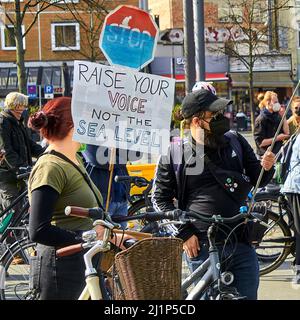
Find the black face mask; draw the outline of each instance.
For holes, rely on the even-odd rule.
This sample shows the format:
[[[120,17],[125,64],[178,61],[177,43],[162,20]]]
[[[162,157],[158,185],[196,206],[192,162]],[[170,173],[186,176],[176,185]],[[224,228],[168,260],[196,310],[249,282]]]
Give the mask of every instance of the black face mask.
[[[295,114],[298,116],[300,116],[300,108],[299,108],[295,110]]]
[[[230,130],[230,120],[222,114],[219,114],[209,122],[210,130],[212,135],[220,136]]]

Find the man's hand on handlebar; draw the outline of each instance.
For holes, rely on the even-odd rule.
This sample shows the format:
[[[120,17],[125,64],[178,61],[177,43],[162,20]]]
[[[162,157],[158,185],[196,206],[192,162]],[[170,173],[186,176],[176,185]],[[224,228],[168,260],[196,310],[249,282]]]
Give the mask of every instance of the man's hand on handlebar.
[[[198,256],[200,249],[200,244],[197,236],[196,235],[192,235],[189,239],[184,242],[183,247],[184,251],[185,251],[189,258],[193,258]]]

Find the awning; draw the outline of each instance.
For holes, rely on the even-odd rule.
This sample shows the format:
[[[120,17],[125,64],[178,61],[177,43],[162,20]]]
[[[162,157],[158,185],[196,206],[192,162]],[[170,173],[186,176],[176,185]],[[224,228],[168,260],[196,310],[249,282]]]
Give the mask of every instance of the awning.
[[[228,81],[229,79],[226,73],[210,73],[206,72],[205,75],[206,79],[204,80],[209,81]],[[176,74],[175,77],[176,80],[179,81],[185,81],[185,74]],[[163,76],[171,78],[173,76],[170,74],[161,74],[161,76]]]
[[[253,81],[254,87],[268,88],[287,87],[293,87],[293,82],[291,79],[289,71],[279,71],[277,72],[254,72],[253,77]],[[249,82],[248,80],[249,76],[247,72],[241,73],[230,73],[232,80],[232,87],[249,87]]]

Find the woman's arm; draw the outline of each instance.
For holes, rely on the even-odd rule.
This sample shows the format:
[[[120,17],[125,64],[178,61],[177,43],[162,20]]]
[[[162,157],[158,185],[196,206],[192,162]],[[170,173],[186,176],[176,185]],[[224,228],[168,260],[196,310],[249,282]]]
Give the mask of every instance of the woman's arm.
[[[79,235],[75,232],[62,229],[58,227],[51,225],[51,222],[55,206],[56,203],[59,197],[59,193],[53,188],[49,186],[45,185],[36,189],[32,193],[31,206],[29,218],[29,234],[32,241],[40,243],[45,245],[58,247],[59,246],[64,246],[82,242],[81,241]]]

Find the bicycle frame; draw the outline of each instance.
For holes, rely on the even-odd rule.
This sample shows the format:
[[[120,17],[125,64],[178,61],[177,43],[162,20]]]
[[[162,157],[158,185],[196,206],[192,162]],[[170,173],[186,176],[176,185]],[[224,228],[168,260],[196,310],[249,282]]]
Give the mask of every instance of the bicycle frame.
[[[181,289],[183,295],[188,288],[195,282],[198,282],[185,299],[186,300],[204,300],[204,294],[209,287],[214,283],[220,286],[221,275],[220,268],[220,262],[218,250],[215,244],[214,236],[215,237],[216,226],[212,225],[209,229],[208,233],[209,237],[209,256],[191,275],[186,278],[182,284]],[[102,300],[104,297],[100,285],[100,278],[92,264],[92,259],[97,253],[106,251],[110,249],[107,236],[110,234],[111,230],[106,229],[106,234],[103,241],[100,240],[96,241],[92,248],[84,255],[84,259],[86,267],[86,285],[78,300],[87,300],[90,298],[93,300]]]
[[[101,291],[100,284],[100,279],[97,270],[93,266],[92,259],[97,253],[101,252],[105,252],[110,250],[110,245],[109,241],[111,233],[113,226],[109,223],[101,220],[97,220],[97,224],[100,224],[106,227],[104,233],[103,240],[97,240],[95,244],[84,254],[84,260],[86,268],[85,273],[85,277],[86,285],[79,297],[78,300],[87,300],[91,297],[91,300],[103,300],[103,295]]]
[[[198,281],[195,286],[188,295],[185,300],[205,300],[205,293],[210,286],[215,282],[220,290],[221,282],[221,272],[220,268],[221,264],[218,249],[215,243],[215,238],[217,229],[217,225],[212,224],[209,228],[207,234],[208,234],[209,248],[209,257],[191,274],[186,278],[182,284],[182,292],[183,296],[186,291],[194,282]]]

